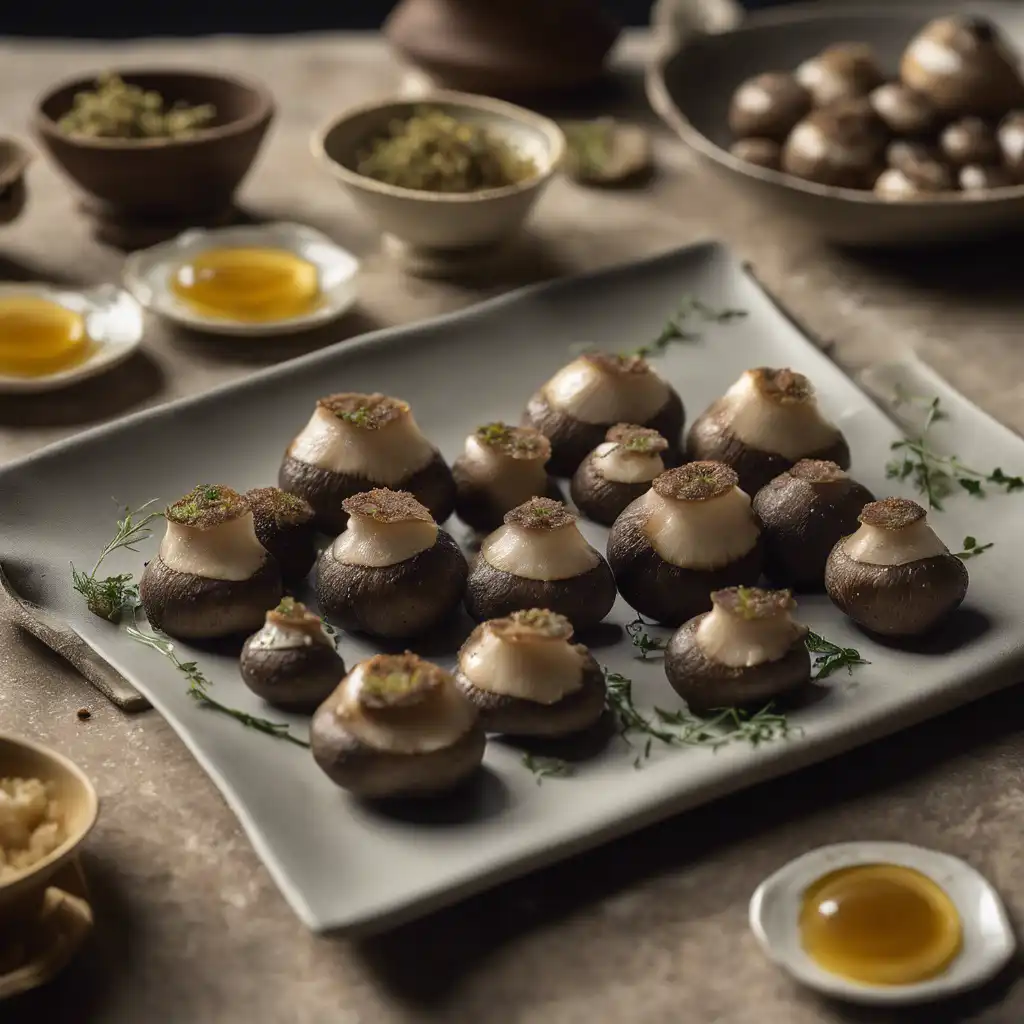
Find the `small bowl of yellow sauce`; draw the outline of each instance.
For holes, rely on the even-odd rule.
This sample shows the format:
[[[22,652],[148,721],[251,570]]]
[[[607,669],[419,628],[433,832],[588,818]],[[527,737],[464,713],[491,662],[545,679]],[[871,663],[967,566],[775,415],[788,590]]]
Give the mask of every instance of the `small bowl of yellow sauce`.
[[[58,389],[103,372],[128,358],[141,342],[143,335],[143,312],[137,301],[125,291],[113,285],[103,285],[89,290],[73,291],[39,283],[0,283],[0,393],[31,393]]]
[[[178,324],[205,333],[253,337],[289,334],[313,328],[341,317],[356,301],[357,259],[321,233],[299,224],[280,223],[207,230],[190,230],[168,242],[134,253],[125,261],[124,285],[146,308]]]
[[[785,865],[758,887],[750,903],[750,927],[767,955],[800,982],[833,997],[866,1004],[895,1005],[923,1002],[950,996],[988,981],[1011,959],[1017,944],[1000,898],[985,878],[964,862],[943,853],[901,843],[863,842],[832,845],[815,850]]]

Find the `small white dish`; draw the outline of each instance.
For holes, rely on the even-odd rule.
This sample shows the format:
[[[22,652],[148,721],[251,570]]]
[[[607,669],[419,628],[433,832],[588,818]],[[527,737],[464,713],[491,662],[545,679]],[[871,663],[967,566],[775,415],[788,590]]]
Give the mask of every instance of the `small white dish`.
[[[351,308],[357,298],[356,281],[359,264],[354,256],[320,232],[300,224],[280,222],[213,229],[191,229],[168,241],[132,254],[125,261],[123,275],[124,285],[146,309],[179,324],[204,333],[241,337],[268,337],[305,331],[335,320]],[[322,304],[307,314],[280,320],[256,323],[201,315],[176,297],[170,287],[171,277],[182,263],[204,251],[225,247],[256,247],[288,250],[317,267]]]
[[[79,291],[68,290],[37,282],[0,284],[0,299],[27,295],[54,302],[82,315],[92,347],[86,358],[74,366],[43,376],[34,377],[0,374],[0,394],[31,394],[57,390],[104,372],[127,359],[141,343],[144,331],[142,308],[132,296],[116,285],[107,284]]]
[[[912,845],[892,842],[853,842],[820,847],[788,863],[761,884],[752,897],[749,910],[750,925],[765,954],[798,981],[833,998],[869,1005],[906,1005],[945,998],[977,986],[992,978],[1013,956],[1017,942],[1000,897],[986,879],[966,863],[952,856]],[[871,985],[852,981],[819,967],[802,948],[798,919],[805,891],[816,881],[836,870],[857,865],[884,863],[915,869],[938,885],[955,905],[962,925],[962,948],[943,973],[921,982],[903,985]]]

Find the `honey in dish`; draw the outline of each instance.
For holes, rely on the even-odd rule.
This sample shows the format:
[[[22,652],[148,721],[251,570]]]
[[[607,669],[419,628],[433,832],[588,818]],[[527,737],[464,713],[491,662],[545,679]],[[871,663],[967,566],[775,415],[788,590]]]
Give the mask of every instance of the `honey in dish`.
[[[43,377],[65,370],[82,362],[88,354],[90,346],[84,319],[80,314],[51,300],[30,294],[20,295],[0,296],[0,375],[24,377]]]
[[[960,952],[962,940],[961,922],[955,904],[935,882],[916,870],[892,864],[865,864],[837,870],[816,881],[804,894],[799,923],[803,949],[820,967],[853,981],[877,985],[900,985],[918,983],[941,974]]]
[[[317,267],[286,249],[239,247],[211,249],[198,254],[177,269],[172,278],[171,288],[176,297],[203,316],[255,323],[265,323],[297,317],[309,313],[318,307],[321,300]]]

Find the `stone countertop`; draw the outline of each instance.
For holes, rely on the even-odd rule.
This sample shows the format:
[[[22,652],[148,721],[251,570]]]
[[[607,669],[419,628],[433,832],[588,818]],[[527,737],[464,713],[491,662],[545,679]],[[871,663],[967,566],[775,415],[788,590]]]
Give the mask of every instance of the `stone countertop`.
[[[0,728],[51,743],[76,760],[96,780],[104,810],[83,856],[98,918],[95,938],[58,982],[0,1010],[5,1023],[137,1024],[141,1021],[278,1024],[390,1024],[404,1021],[673,1024],[806,1024],[835,1021],[1008,1022],[1024,1019],[1024,989],[1015,966],[989,987],[953,1003],[891,1017],[828,1003],[794,986],[760,955],[747,928],[746,905],[755,883],[788,859],[822,843],[860,838],[907,840],[959,854],[981,869],[1002,892],[1015,919],[1024,916],[1024,860],[1019,855],[1024,789],[1024,708],[1015,692],[1004,693],[810,771],[748,791],[480,896],[382,937],[360,941],[310,935],[293,916],[210,781],[157,713],[123,716],[50,652],[0,619]],[[907,345],[1001,421],[1024,430],[1024,349],[1018,344],[1024,301],[1013,245],[984,246],[955,254],[857,258],[829,252],[729,191],[666,133],[656,139],[660,173],[647,190],[592,193],[558,181],[540,203],[529,245],[498,277],[476,287],[405,279],[377,251],[377,239],[308,154],[308,134],[339,108],[398,86],[399,73],[374,37],[265,39],[116,45],[0,44],[0,132],[23,133],[34,97],[54,79],[126,62],[202,64],[260,74],[280,100],[279,118],[241,198],[257,215],[308,222],[330,234],[366,261],[358,312],[313,338],[269,343],[206,339],[151,323],[143,353],[115,372],[54,398],[0,398],[0,460],[16,457],[107,417],[197,392],[328,341],[453,309],[515,284],[622,261],[710,236],[728,239],[796,318],[852,371]],[[68,189],[41,158],[31,170],[29,206],[23,219],[0,233],[0,278],[39,278],[89,284],[117,277],[120,256],[93,243]],[[638,96],[636,68],[644,41],[633,38],[620,51],[626,105]]]

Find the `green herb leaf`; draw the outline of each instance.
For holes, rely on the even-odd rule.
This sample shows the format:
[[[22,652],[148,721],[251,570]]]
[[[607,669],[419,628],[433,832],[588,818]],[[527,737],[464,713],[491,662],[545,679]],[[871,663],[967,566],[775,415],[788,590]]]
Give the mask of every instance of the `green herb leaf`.
[[[570,777],[575,774],[575,767],[570,763],[558,758],[546,757],[525,753],[522,758],[522,764],[534,774],[537,785],[541,785],[544,779],[555,777],[561,778]]]
[[[654,340],[623,355],[647,358],[663,354],[668,347],[675,342],[700,340],[700,332],[686,328],[696,320],[700,322],[725,324],[746,317],[747,311],[735,308],[715,309],[696,297],[686,296]]]
[[[813,679],[821,680],[845,667],[851,675],[855,666],[869,664],[856,649],[840,647],[813,631],[808,631],[804,641],[808,651],[815,656],[812,666],[814,670]]]
[[[648,634],[645,627],[651,625],[638,615],[637,618],[626,625],[625,630],[634,647],[638,649],[640,660],[648,660],[651,654],[663,652],[667,645],[666,641]]]
[[[980,544],[974,536],[968,536],[963,539],[962,550],[955,555],[962,560],[978,556],[994,546],[994,542]]]

